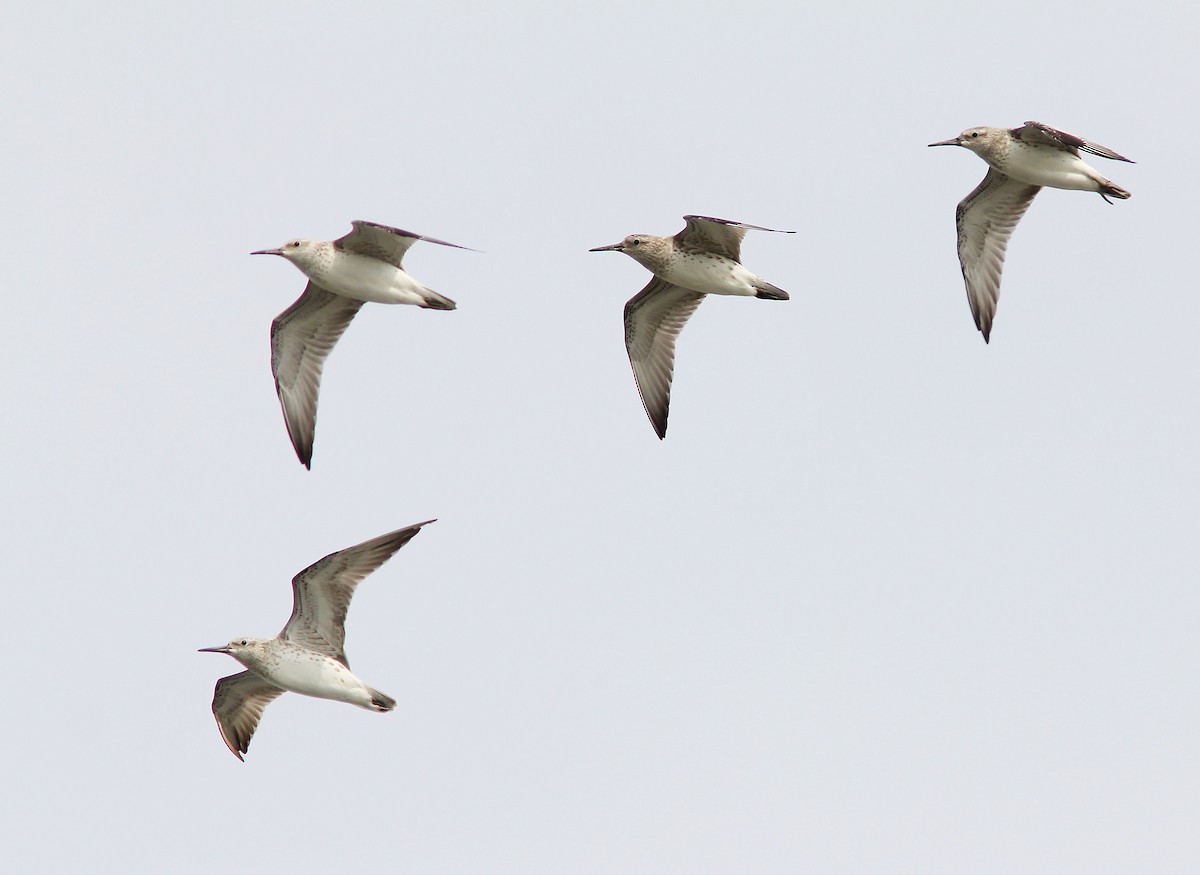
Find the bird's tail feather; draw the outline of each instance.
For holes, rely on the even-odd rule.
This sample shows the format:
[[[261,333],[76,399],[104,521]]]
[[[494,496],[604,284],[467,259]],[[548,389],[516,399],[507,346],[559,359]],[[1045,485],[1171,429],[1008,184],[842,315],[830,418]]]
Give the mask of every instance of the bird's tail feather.
[[[426,288],[423,293],[424,302],[420,305],[423,308],[442,310],[452,310],[456,309],[456,303],[452,300],[430,289]]]
[[[371,696],[372,704],[377,710],[389,712],[395,709],[398,701],[372,688],[369,691]]]
[[[759,280],[754,285],[756,292],[756,297],[763,299],[778,300],[789,300],[790,296],[787,292],[765,281]]]
[[[1120,199],[1127,199],[1131,197],[1131,193],[1108,180],[1104,179],[1100,184],[1100,192],[1102,196],[1111,196]]]

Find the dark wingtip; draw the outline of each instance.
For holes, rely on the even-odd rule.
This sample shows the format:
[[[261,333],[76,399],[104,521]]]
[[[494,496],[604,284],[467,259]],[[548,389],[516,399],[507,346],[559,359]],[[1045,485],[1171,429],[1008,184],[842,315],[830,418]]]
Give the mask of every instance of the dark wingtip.
[[[306,469],[311,470],[311,463],[313,451],[313,447],[311,443],[306,446],[303,442],[293,439],[292,441],[294,450],[299,460]],[[289,437],[292,438],[292,430],[289,424]]]

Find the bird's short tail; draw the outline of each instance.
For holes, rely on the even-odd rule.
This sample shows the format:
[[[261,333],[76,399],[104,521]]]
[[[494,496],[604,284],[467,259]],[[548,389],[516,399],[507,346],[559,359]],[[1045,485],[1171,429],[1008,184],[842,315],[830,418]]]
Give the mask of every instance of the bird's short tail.
[[[372,706],[377,710],[381,712],[389,712],[395,709],[398,701],[374,689],[369,689]]]
[[[1106,179],[1100,182],[1100,194],[1107,200],[1108,195],[1119,199],[1127,199],[1131,197],[1131,193]]]
[[[790,300],[789,294],[785,291],[765,281],[760,280],[753,285],[756,290],[756,297],[763,299],[776,300]]]
[[[425,288],[423,294],[423,303],[419,305],[423,308],[442,310],[452,310],[456,309],[456,303],[452,300],[432,290]]]

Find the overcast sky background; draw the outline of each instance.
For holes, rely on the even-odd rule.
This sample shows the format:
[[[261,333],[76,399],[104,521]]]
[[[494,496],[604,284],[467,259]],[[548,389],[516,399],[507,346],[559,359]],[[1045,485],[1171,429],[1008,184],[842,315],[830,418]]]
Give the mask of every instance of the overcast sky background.
[[[109,7],[70,3],[8,10],[3,42],[7,321],[12,352],[2,386],[8,666],[0,843],[14,872],[827,873],[1192,873],[1200,856],[1197,667],[1197,180],[1187,150],[1198,140],[1196,18],[1183,4],[914,4],[674,3],[206,4]],[[276,633],[290,613],[290,577],[325,554],[432,516],[439,518],[363,584],[349,615],[347,648],[357,674],[401,702],[392,715],[287,694],[269,707],[243,765],[224,748],[209,710],[214,681],[240,666],[195,648]],[[455,313],[366,305],[327,362],[311,474],[294,458],[269,370],[268,326],[301,292],[305,278],[286,262],[247,255],[297,236],[335,239],[359,217],[485,250],[480,254],[418,243],[405,261],[413,276],[460,303]],[[954,208],[987,170],[969,151],[925,148],[974,124],[1016,125],[1033,118],[1114,148],[1138,164],[1088,160],[1134,196],[1110,207],[1095,195],[1046,189],[1014,232],[990,347],[974,329],[955,253]],[[798,231],[747,236],[743,261],[792,300],[708,299],[680,337],[669,436],[660,444],[641,408],[622,341],[622,306],[650,277],[628,257],[586,251],[636,232],[675,234],[691,212]]]

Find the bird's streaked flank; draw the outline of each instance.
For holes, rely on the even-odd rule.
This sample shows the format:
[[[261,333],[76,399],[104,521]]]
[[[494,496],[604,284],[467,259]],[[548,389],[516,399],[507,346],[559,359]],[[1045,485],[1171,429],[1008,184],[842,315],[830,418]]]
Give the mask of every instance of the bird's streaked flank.
[[[348,607],[357,585],[413,538],[431,519],[328,555],[299,573],[292,581],[294,604],[291,617],[278,636],[268,639],[238,638],[221,647],[203,648],[198,652],[227,653],[249,670],[219,679],[211,706],[224,742],[241,761],[267,704],[286,691],[353,704],[376,712],[393,711],[397,701],[367,685],[350,671],[344,648],[345,620]]]
[[[277,255],[290,261],[310,279],[301,297],[273,321],[271,332],[272,369],[288,432],[299,460],[310,469],[320,380],[326,358],[364,302],[411,304],[426,309],[455,310],[455,302],[417,282],[402,267],[403,256],[417,240],[463,249],[467,247],[358,219],[350,233],[334,241],[293,240],[276,249],[261,250],[251,253]]]
[[[636,233],[613,245],[592,248],[591,252],[618,251],[627,254],[655,274],[649,284],[626,304],[624,315],[626,346],[644,408],[660,440],[666,434],[677,337],[706,294],[749,296],[772,300],[789,300],[788,293],[750,272],[740,262],[740,247],[747,230],[774,231],[768,228],[704,216],[688,215],[685,229],[671,238]]]
[[[929,144],[933,146],[957,145],[971,150],[990,165],[984,180],[958,205],[956,213],[959,259],[974,319],[986,342],[989,338],[998,300],[1005,252],[1011,233],[1041,187],[1097,192],[1108,202],[1110,197],[1127,200],[1131,194],[1107,179],[1080,158],[1080,150],[1117,161],[1134,162],[1110,149],[1034,121],[1028,121],[1020,128],[975,127],[951,139]]]

